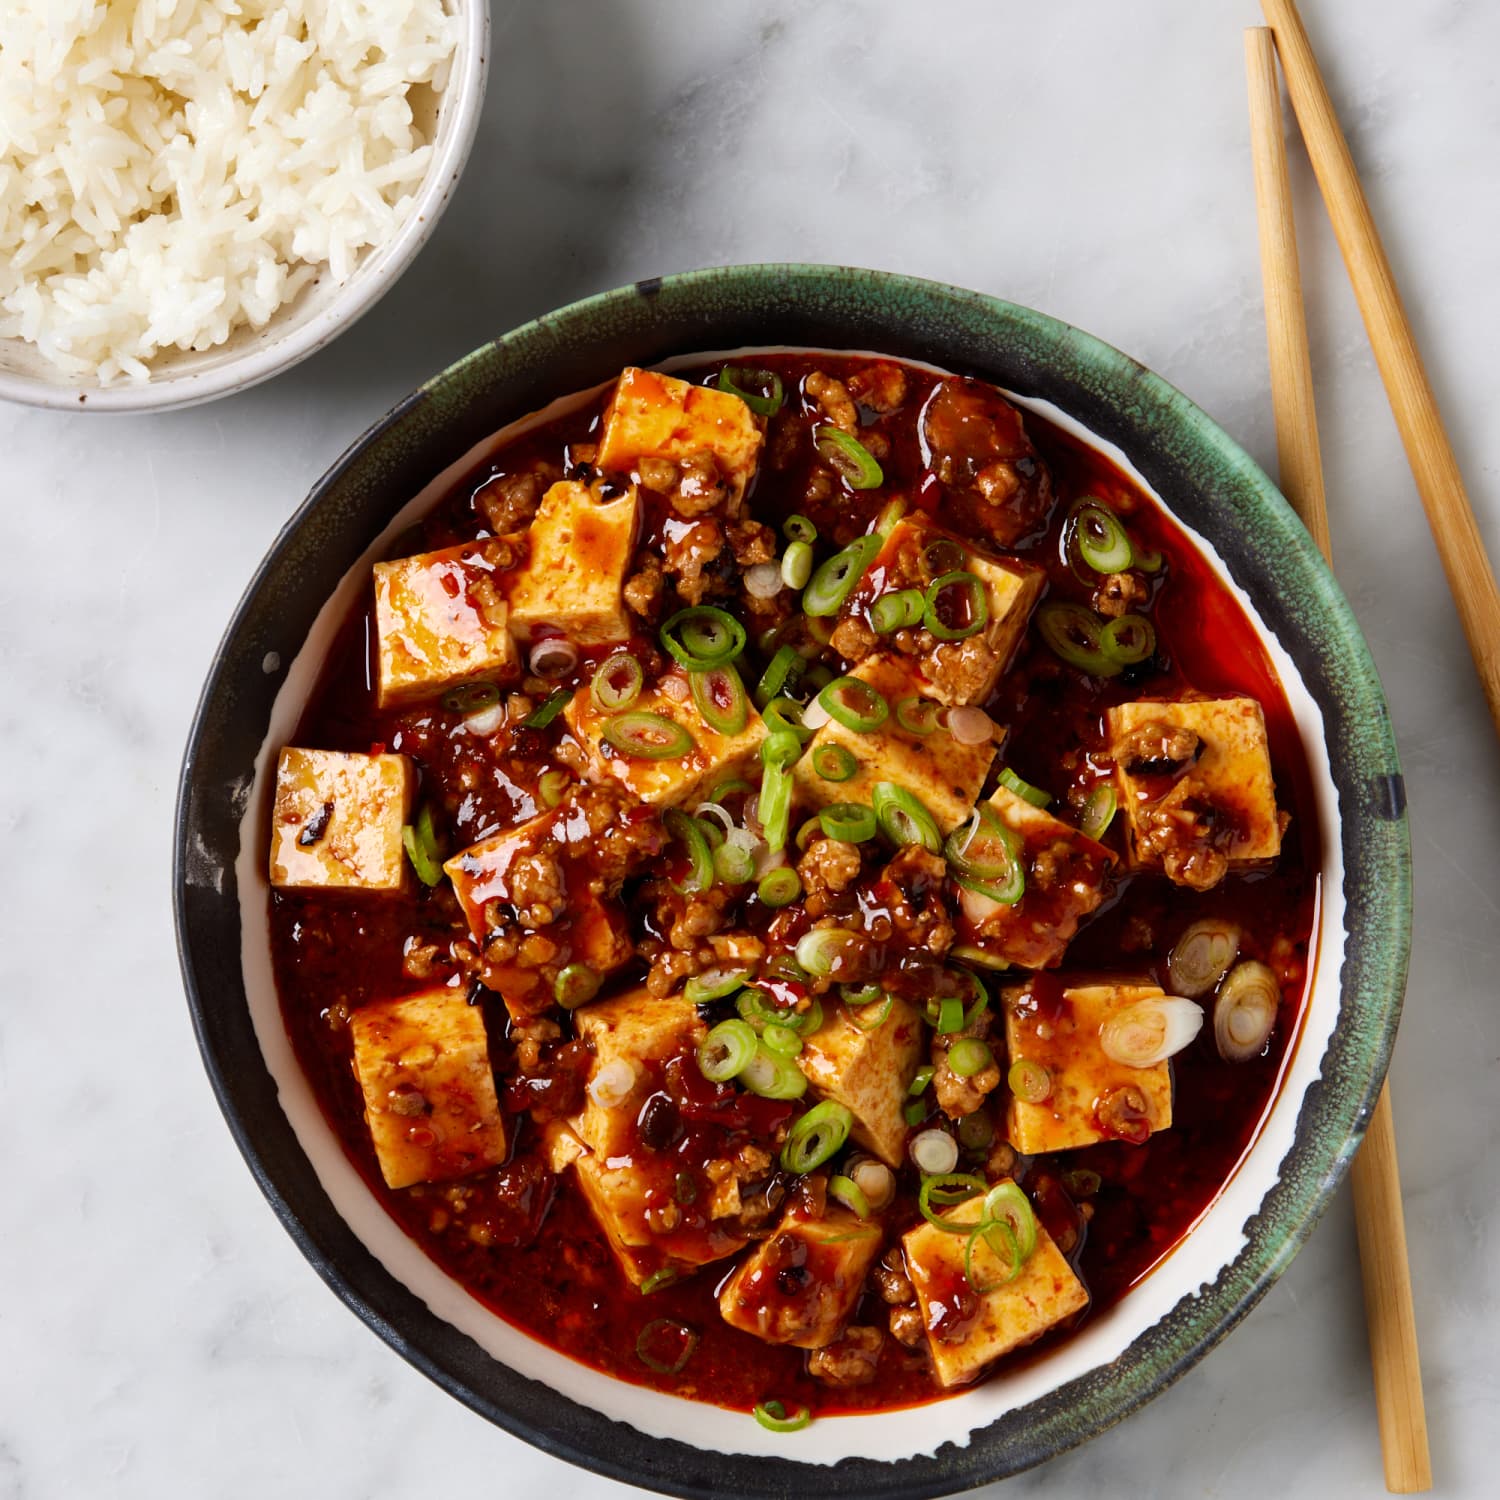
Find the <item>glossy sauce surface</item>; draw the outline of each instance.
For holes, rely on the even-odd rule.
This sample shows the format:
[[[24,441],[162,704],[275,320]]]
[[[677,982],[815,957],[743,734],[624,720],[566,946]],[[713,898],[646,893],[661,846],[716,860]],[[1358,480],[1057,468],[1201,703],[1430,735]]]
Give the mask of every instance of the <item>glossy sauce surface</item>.
[[[1030,413],[1025,428],[1050,467],[1058,502],[1045,529],[1022,540],[1015,551],[1048,570],[1049,597],[1089,598],[1061,555],[1059,532],[1070,505],[1083,494],[1101,496],[1124,518],[1137,541],[1166,555],[1150,612],[1159,638],[1156,657],[1114,679],[1091,680],[1063,668],[1032,630],[988,708],[1009,731],[1002,762],[1058,795],[1102,778],[1103,710],[1137,697],[1235,693],[1257,698],[1265,711],[1279,803],[1292,819],[1274,870],[1230,874],[1218,888],[1200,895],[1151,874],[1121,875],[1113,898],[1082,926],[1067,955],[1066,974],[1140,975],[1170,991],[1165,956],[1187,923],[1210,914],[1230,916],[1244,931],[1241,954],[1269,962],[1283,984],[1283,1013],[1262,1058],[1228,1065],[1215,1052],[1211,1024],[1175,1063],[1174,1126],[1137,1146],[1119,1141],[1019,1163],[1016,1175],[1092,1295],[1094,1311],[1119,1299],[1162,1258],[1211,1201],[1248,1145],[1269,1101],[1309,976],[1319,851],[1307,764],[1281,687],[1243,612],[1175,524],[1105,458]],[[332,1125],[372,1190],[411,1237],[490,1309],[566,1354],[628,1380],[743,1409],[771,1396],[826,1412],[899,1406],[935,1397],[925,1355],[886,1338],[875,1383],[837,1391],[809,1378],[802,1350],[769,1346],[722,1323],[714,1295],[737,1261],[731,1259],[645,1297],[626,1282],[570,1176],[552,1177],[528,1109],[555,1088],[561,1106],[576,1095],[577,1077],[509,1078],[506,1010],[498,998],[478,986],[513,1150],[506,1167],[462,1181],[391,1192],[380,1181],[350,1063],[349,1011],[420,987],[402,968],[410,945],[450,943],[467,929],[447,886],[388,899],[276,893],[270,926],[283,1013],[299,1058]],[[521,822],[541,807],[536,782],[551,766],[545,734],[521,730],[503,753],[463,732],[461,717],[434,704],[382,714],[371,690],[371,605],[361,605],[344,624],[296,733],[297,745],[354,750],[382,747],[415,757],[451,850]],[[392,549],[392,558],[470,541],[484,532],[471,497],[489,480],[543,457],[570,471],[572,446],[594,440],[603,398],[489,458]],[[727,1144],[762,1136],[777,1105],[707,1084],[687,1058],[663,1066],[660,1092],[671,1100],[681,1133],[675,1148],[684,1169]],[[762,467],[750,512],[773,526],[795,510],[809,515],[824,536],[842,544],[866,529],[879,503],[842,493],[822,506],[806,502],[803,469]],[[921,403],[915,394],[895,422],[882,499],[899,492],[959,530],[962,518],[944,512],[945,487],[926,466],[911,414]],[[680,1319],[700,1336],[681,1373],[659,1373],[639,1358],[636,1341],[650,1321]],[[766,356],[792,393],[811,369],[845,373],[843,357]],[[866,902],[867,930],[890,928],[876,891]],[[878,1299],[868,1292],[853,1321],[883,1323]],[[892,1228],[920,1222],[905,1186]],[[765,932],[778,919],[752,904],[742,925]],[[647,537],[682,522],[647,512]],[[795,919],[776,932],[775,948],[796,942]],[[909,369],[915,388],[936,378]]]

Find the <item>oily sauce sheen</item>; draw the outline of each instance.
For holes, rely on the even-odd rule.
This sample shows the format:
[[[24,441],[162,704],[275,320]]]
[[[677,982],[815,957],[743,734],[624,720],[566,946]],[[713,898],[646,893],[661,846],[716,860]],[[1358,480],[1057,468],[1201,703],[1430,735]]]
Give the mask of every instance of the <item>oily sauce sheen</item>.
[[[1170,1252],[1232,1174],[1270,1101],[1308,984],[1320,858],[1308,766],[1283,690],[1245,615],[1180,529],[1106,458],[1029,412],[1025,428],[1052,472],[1057,501],[1046,527],[1013,550],[1048,570],[1048,598],[1089,600],[1061,553],[1060,527],[1076,499],[1097,495],[1123,519],[1136,542],[1165,555],[1149,609],[1159,643],[1153,659],[1112,679],[1092,679],[1062,665],[1032,629],[987,709],[1009,731],[1001,761],[1038,785],[1059,784],[1056,768],[1102,752],[1104,709],[1136,698],[1239,694],[1259,700],[1266,718],[1278,803],[1291,819],[1274,869],[1229,875],[1209,892],[1182,889],[1158,874],[1118,874],[1115,895],[1084,924],[1066,956],[1067,975],[1129,972],[1171,991],[1165,959],[1182,928],[1204,916],[1230,917],[1243,931],[1240,956],[1268,962],[1282,983],[1283,1009],[1264,1056],[1238,1065],[1219,1060],[1210,1023],[1174,1062],[1173,1124],[1139,1146],[1117,1141],[1018,1162],[1014,1174],[1091,1294],[1090,1309],[1034,1346],[1042,1352],[1124,1294]],[[282,1011],[298,1057],[331,1124],[373,1193],[422,1249],[496,1314],[561,1352],[619,1378],[743,1411],[770,1396],[823,1413],[900,1407],[936,1397],[925,1353],[886,1338],[873,1383],[837,1390],[808,1377],[803,1350],[768,1345],[725,1324],[714,1295],[737,1261],[724,1260],[646,1297],[625,1280],[570,1175],[551,1176],[527,1108],[567,1078],[517,1077],[509,1067],[507,1011],[498,996],[475,984],[471,1002],[482,1006],[511,1150],[504,1166],[470,1178],[391,1191],[381,1181],[352,1068],[348,1016],[362,1005],[420,989],[402,965],[408,947],[466,937],[464,918],[445,884],[430,891],[414,881],[408,894],[378,898],[277,891],[271,898],[271,934]],[[458,850],[539,811],[538,779],[549,767],[545,734],[521,730],[500,754],[439,704],[379,712],[372,686],[373,604],[366,600],[345,620],[297,731],[296,744],[324,749],[397,751],[415,758],[447,848]],[[393,558],[466,542],[487,533],[473,496],[489,481],[542,459],[569,473],[575,447],[595,441],[607,394],[486,457],[390,550]],[[749,513],[774,527],[794,511],[810,515],[823,539],[842,546],[870,524],[864,498],[841,493],[821,505],[806,501],[807,467],[761,465]],[[937,377],[907,366],[913,394],[885,429],[892,441],[881,499],[900,493],[943,520],[943,490],[926,468],[912,415]],[[680,1374],[656,1373],[636,1355],[642,1328],[661,1317],[690,1326],[700,1339]],[[813,369],[842,377],[868,360],[767,354],[753,363],[779,372],[795,410],[799,385]],[[728,1118],[705,1096],[700,1130],[754,1135],[790,1107],[745,1096],[755,1107]],[[921,1222],[906,1172],[892,1233]],[[885,1325],[884,1309],[869,1291],[852,1322]],[[593,663],[587,652],[572,681],[587,681]],[[703,383],[713,368],[676,372]],[[1036,1004],[1047,1004],[1047,979],[1036,984]],[[647,513],[647,531],[673,522]],[[1104,841],[1120,850],[1118,825]],[[634,969],[610,989],[638,980]]]

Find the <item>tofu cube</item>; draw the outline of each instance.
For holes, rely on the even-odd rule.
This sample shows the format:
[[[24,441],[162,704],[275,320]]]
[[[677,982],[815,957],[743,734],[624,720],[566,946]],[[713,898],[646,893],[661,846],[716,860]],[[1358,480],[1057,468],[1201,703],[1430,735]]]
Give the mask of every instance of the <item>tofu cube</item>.
[[[946,1232],[924,1222],[902,1237],[907,1269],[925,1325],[934,1372],[944,1389],[970,1384],[997,1359],[1029,1343],[1087,1306],[1090,1296],[1043,1226],[1037,1225],[1037,1244],[1015,1278],[981,1295],[974,1292],[963,1267],[967,1235]],[[981,1239],[975,1246],[971,1266],[982,1287],[1001,1280],[1010,1271]],[[958,1223],[977,1223],[983,1200],[977,1197],[944,1212]]]
[[[1244,697],[1177,702],[1137,701],[1108,709],[1105,719],[1130,867],[1162,869],[1175,882],[1203,889],[1217,883],[1227,867],[1273,858],[1279,853],[1284,820],[1277,808],[1264,716],[1256,700]]]
[[[912,792],[930,811],[942,832],[948,833],[971,815],[998,746],[992,741],[971,745],[958,743],[945,728],[935,727],[925,735],[906,730],[897,722],[896,705],[907,698],[924,696],[928,686],[900,659],[870,656],[848,674],[880,692],[892,710],[882,727],[869,733],[851,729],[833,719],[819,728],[793,771],[795,786],[801,801],[816,808],[842,802],[870,803],[876,782],[889,781]],[[853,755],[856,765],[851,778],[830,782],[815,770],[816,753],[824,745],[838,745]]]
[[[373,755],[286,747],[279,756],[275,790],[270,857],[270,884],[277,889],[342,889],[393,893],[406,887],[407,878],[401,828],[409,821],[416,783],[413,761],[401,754]]]
[[[635,955],[627,917],[621,905],[590,890],[591,874],[585,845],[580,858],[569,836],[576,815],[570,803],[565,803],[460,852],[443,865],[475,937],[482,941],[490,928],[485,907],[494,900],[510,907],[522,925],[545,936],[557,951],[540,967],[490,963],[487,977],[516,1019],[527,1019],[551,1009],[554,1003],[553,982],[568,963],[584,963],[604,977],[629,963]]]
[[[1019,836],[1026,875],[1025,892],[1017,903],[1006,905],[972,890],[954,886],[959,905],[958,928],[960,940],[1012,965],[1035,970],[1059,964],[1081,921],[1098,907],[1110,886],[1111,851],[1051,814],[1000,786],[987,803],[1000,822]]]
[[[831,1207],[823,1218],[810,1221],[793,1210],[786,1212],[775,1233],[758,1245],[729,1278],[719,1297],[720,1312],[728,1324],[767,1342],[814,1350],[835,1342],[849,1320],[862,1291],[867,1274],[882,1246],[881,1229],[842,1208]]]
[[[983,587],[987,611],[986,625],[974,635],[958,641],[941,641],[915,659],[927,681],[926,692],[947,706],[984,703],[1015,655],[1046,581],[1043,569],[1017,558],[1002,558],[975,548],[918,513],[897,521],[843,609],[844,616],[866,621],[874,600],[887,593],[914,588],[924,592],[936,578],[956,570],[974,573]]]
[[[642,987],[575,1012],[577,1034],[594,1048],[587,1102],[574,1128],[584,1150],[573,1163],[581,1190],[627,1278],[637,1286],[658,1272],[685,1272],[737,1252],[747,1240],[712,1214],[714,1162],[698,1163],[669,1148],[653,1148],[643,1139],[641,1121],[647,1101],[664,1092],[668,1067],[696,1067],[695,1050],[707,1030],[694,1009],[677,997],[655,998]],[[689,1203],[683,1203],[678,1180],[685,1174],[693,1178],[696,1191]]]
[[[749,705],[745,728],[737,735],[724,735],[707,723],[691,698],[686,673],[676,669],[644,688],[631,707],[631,714],[650,714],[669,722],[661,727],[667,733],[684,733],[681,752],[658,758],[633,755],[612,745],[605,736],[606,724],[616,715],[597,706],[588,685],[581,687],[563,711],[567,724],[588,755],[586,774],[597,782],[617,781],[637,800],[660,808],[700,802],[712,786],[725,778],[759,776],[759,749],[768,732],[754,705]]]
[[[639,515],[638,495],[633,485],[623,496],[605,500],[602,488],[565,480],[549,487],[527,532],[511,541],[524,550],[525,558],[505,579],[505,594],[509,607],[509,627],[516,640],[526,644],[541,635],[557,634],[582,647],[628,640],[633,627],[621,593],[631,565]]]
[[[1140,1140],[1172,1124],[1172,1086],[1168,1061],[1140,1069],[1113,1061],[1100,1045],[1100,1030],[1110,1015],[1140,1000],[1162,996],[1163,991],[1151,984],[1100,984],[1064,989],[1056,981],[1036,979],[1029,985],[1007,990],[1003,999],[1009,1064],[1025,1059],[1047,1068],[1051,1083],[1050,1097],[1038,1104],[1010,1098],[1007,1117],[1009,1141],[1016,1150],[1031,1155],[1064,1150],[1108,1140]]]
[[[519,657],[508,627],[509,614],[503,591],[505,568],[513,553],[509,543],[490,538],[374,566],[379,707],[397,708],[475,681],[514,682],[521,676]]]
[[[756,470],[764,435],[748,405],[737,396],[632,366],[622,372],[605,414],[603,434],[598,448],[597,465],[605,472],[639,478],[639,460],[652,457],[677,465],[704,453],[711,455],[728,490],[729,507],[737,509]]]
[[[403,999],[375,1003],[355,1011],[350,1019],[355,1071],[363,1094],[366,1116],[384,1180],[391,1189],[460,1178],[504,1163],[506,1139],[490,1063],[482,1013],[467,1003],[464,990],[440,987]]]
[[[880,1026],[863,1032],[849,1017],[843,1005],[826,1007],[824,1023],[806,1039],[796,1061],[818,1096],[846,1105],[854,1117],[851,1133],[854,1139],[894,1169],[902,1163],[908,1131],[903,1112],[907,1099],[907,1089],[918,1066],[922,1049],[922,1027],[916,1010],[903,999],[893,998],[891,1012]]]

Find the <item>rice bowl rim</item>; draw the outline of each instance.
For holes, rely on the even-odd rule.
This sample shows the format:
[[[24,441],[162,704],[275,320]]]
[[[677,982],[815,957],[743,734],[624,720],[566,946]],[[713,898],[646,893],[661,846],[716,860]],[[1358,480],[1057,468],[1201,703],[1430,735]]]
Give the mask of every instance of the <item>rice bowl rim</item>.
[[[387,242],[360,250],[355,270],[344,284],[326,289],[315,283],[277,311],[263,329],[238,328],[225,343],[204,351],[162,351],[161,365],[144,384],[126,381],[108,386],[70,378],[54,370],[34,346],[19,338],[0,338],[0,399],[51,409],[81,412],[140,412],[178,409],[214,400],[258,385],[317,353],[372,308],[408,268],[435,228],[465,167],[476,136],[488,76],[489,0],[449,0],[449,8],[460,24],[446,88],[440,93],[431,159],[403,222]]]

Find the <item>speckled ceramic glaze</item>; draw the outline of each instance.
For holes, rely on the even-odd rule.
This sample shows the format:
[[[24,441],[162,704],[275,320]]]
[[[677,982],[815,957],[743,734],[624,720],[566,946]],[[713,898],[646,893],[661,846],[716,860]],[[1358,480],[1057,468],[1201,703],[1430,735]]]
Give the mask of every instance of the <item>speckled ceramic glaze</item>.
[[[575,304],[487,345],[422,387],[360,439],[314,489],[255,576],[227,634],[203,696],[185,760],[178,812],[175,888],[182,965],[204,1059],[235,1138],[282,1222],[324,1278],[396,1350],[473,1409],[550,1452],[626,1481],[680,1495],[931,1495],[962,1490],[1035,1464],[1114,1423],[1176,1379],[1245,1316],[1306,1238],[1355,1151],[1388,1061],[1404,986],[1409,928],[1409,856],[1401,779],[1379,680],[1342,594],[1284,500],[1257,466],[1189,400],[1119,352],[1040,313],[944,286],[844,267],[763,266],[720,269],[641,283]],[[404,1239],[341,1156],[290,1056],[267,976],[260,849],[269,762],[311,677],[334,598],[354,598],[372,544],[434,479],[492,433],[564,394],[598,385],[628,363],[655,364],[689,353],[769,344],[880,351],[987,378],[1103,447],[1169,506],[1247,603],[1292,701],[1314,768],[1326,851],[1317,977],[1291,1063],[1256,1143],[1223,1193],[1177,1250],[1117,1307],[1033,1366],[917,1412],[825,1420],[791,1439],[762,1433],[749,1418],[642,1391],[573,1364],[485,1312]]]

